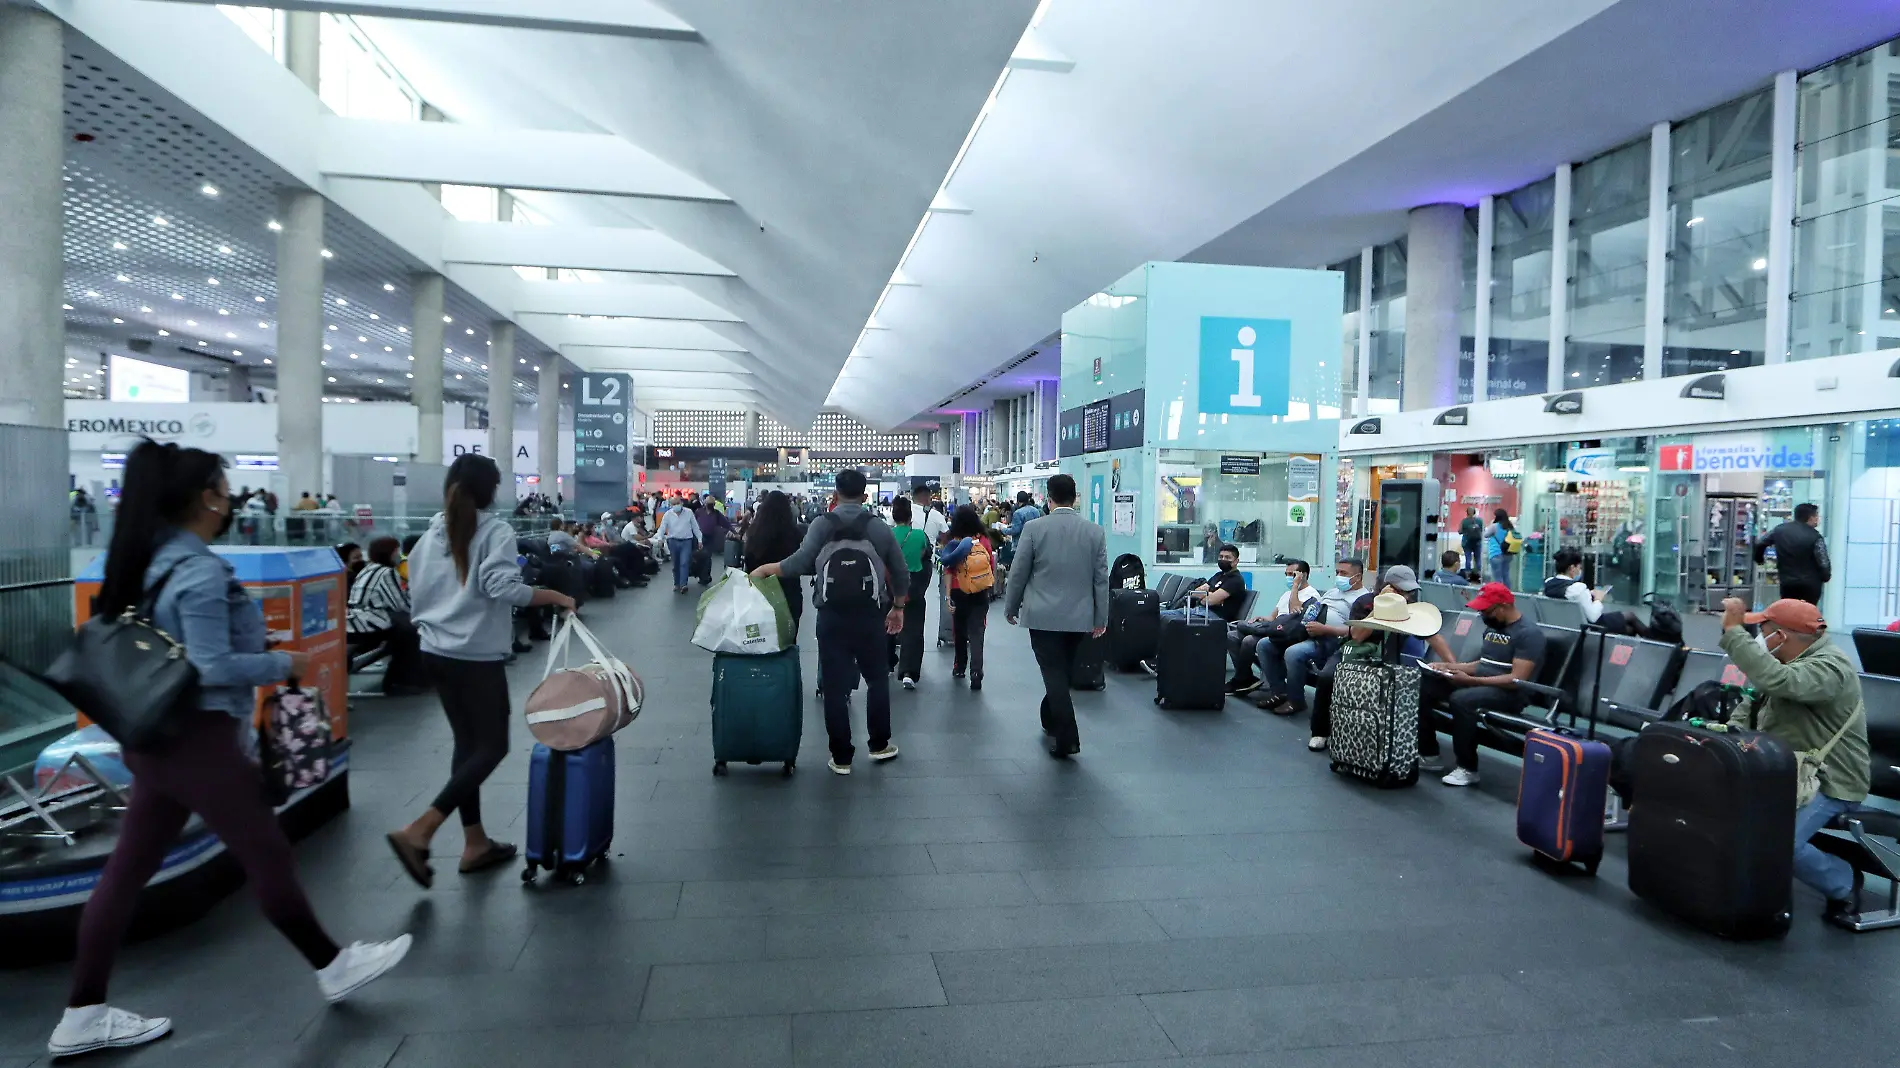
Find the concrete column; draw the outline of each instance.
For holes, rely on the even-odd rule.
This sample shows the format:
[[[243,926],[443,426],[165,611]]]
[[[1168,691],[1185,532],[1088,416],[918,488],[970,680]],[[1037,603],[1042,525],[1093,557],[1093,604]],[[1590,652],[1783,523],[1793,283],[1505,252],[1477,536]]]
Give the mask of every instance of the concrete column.
[[[561,377],[558,357],[547,358],[540,368],[537,400],[538,456],[539,491],[552,498],[559,490],[559,457],[560,441]],[[498,366],[491,361],[491,368]]]
[[[1549,328],[1549,353],[1547,367],[1547,392],[1556,393],[1568,388],[1567,359],[1569,281],[1571,262],[1569,234],[1571,209],[1573,166],[1568,163],[1559,166],[1554,173]]]
[[[489,353],[489,410],[488,453],[500,465],[502,476],[501,487],[496,496],[496,506],[511,510],[517,498],[513,471],[515,398],[512,372],[515,360],[516,325],[507,321],[494,321],[490,328],[491,345]]]
[[[62,170],[64,137],[62,111],[63,23],[42,11],[0,4],[0,257],[0,363],[0,422],[47,427],[64,427],[63,235]]]
[[[1462,242],[1465,213],[1462,204],[1435,204],[1415,208],[1409,213],[1402,409],[1406,410],[1453,406],[1458,402],[1458,376],[1461,335]]]
[[[955,455],[952,447],[956,431],[952,428],[960,428],[960,421],[945,421],[939,424],[933,435],[933,452],[942,455]]]
[[[323,488],[322,401],[325,377],[323,362],[324,200],[318,192],[286,188],[278,193],[278,217],[283,229],[278,233],[276,263],[278,312],[276,353],[279,463],[290,499],[305,491],[314,493]]]
[[[285,60],[287,69],[314,93],[320,90],[320,37],[321,15],[314,11],[287,11],[285,15]]]
[[[1796,116],[1799,107],[1796,71],[1778,72],[1774,84],[1767,271],[1768,279],[1765,313],[1765,363],[1786,363],[1790,351],[1797,136]],[[1866,286],[1867,295],[1879,300],[1881,286]],[[1869,310],[1878,313],[1880,305],[1871,304]],[[1864,317],[1863,322],[1878,322]]]
[[[418,272],[410,278],[412,299],[411,352],[413,358],[412,403],[418,408],[418,463],[439,464],[443,462],[444,434],[443,395],[444,389],[443,342],[444,280],[442,276],[428,272]]]
[[[742,440],[744,448],[760,448],[760,415],[758,411],[749,409],[744,413],[743,436]]]

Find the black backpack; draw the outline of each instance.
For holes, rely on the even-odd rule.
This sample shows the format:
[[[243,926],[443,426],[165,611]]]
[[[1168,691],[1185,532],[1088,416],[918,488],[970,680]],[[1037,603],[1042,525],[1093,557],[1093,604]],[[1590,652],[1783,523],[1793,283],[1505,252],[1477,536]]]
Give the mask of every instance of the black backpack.
[[[1109,582],[1110,590],[1145,590],[1145,569],[1139,557],[1134,554],[1123,554],[1118,556],[1111,568]]]
[[[1742,695],[1734,688],[1713,680],[1699,683],[1664,712],[1663,722],[1676,722],[1696,719],[1717,723],[1726,723],[1742,703]]]
[[[848,525],[832,518],[833,528],[830,538],[819,550],[814,565],[814,605],[821,607],[863,611],[884,611],[890,606],[890,599],[885,564],[867,537],[872,516],[867,509]]]
[[[1679,646],[1683,644],[1683,624],[1681,615],[1671,606],[1657,599],[1653,593],[1644,598],[1651,610],[1651,622],[1642,628],[1642,637]]]

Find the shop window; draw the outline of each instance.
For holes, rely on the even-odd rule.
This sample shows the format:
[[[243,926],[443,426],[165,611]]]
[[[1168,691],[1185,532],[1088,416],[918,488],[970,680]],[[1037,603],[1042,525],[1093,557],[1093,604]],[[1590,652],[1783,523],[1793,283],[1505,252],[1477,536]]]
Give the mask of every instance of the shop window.
[[[1370,374],[1367,410],[1374,413],[1399,411],[1402,394],[1405,344],[1405,302],[1407,279],[1407,240],[1402,237],[1397,241],[1378,247],[1373,256],[1372,302],[1369,312],[1371,326],[1370,345]]]
[[[1567,386],[1594,386],[1642,379],[1648,259],[1648,215],[1650,143],[1646,137],[1573,168],[1567,280],[1569,306],[1564,379]]]
[[[1488,399],[1495,399],[1541,393],[1547,388],[1554,187],[1554,176],[1496,198],[1492,255],[1491,334],[1487,359]]]
[[[1894,206],[1900,193],[1900,134],[1891,120],[1900,110],[1900,64],[1891,47],[1883,46],[1841,60],[1801,78],[1799,89],[1794,305],[1791,327],[1790,358],[1801,359],[1878,350],[1900,335],[1900,211]]]
[[[1688,375],[1761,364],[1764,352],[1773,102],[1772,90],[1764,90],[1676,124],[1671,133],[1670,237],[1666,289],[1664,375]]]

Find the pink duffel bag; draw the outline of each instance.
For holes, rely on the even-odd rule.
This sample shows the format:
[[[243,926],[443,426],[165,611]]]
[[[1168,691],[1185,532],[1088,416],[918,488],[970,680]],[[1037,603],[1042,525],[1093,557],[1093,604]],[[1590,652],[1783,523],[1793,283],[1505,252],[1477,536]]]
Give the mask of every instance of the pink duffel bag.
[[[632,724],[639,712],[644,694],[641,682],[624,663],[604,651],[595,636],[571,613],[564,613],[550,642],[548,658],[543,678],[528,698],[525,718],[531,733],[537,741],[555,751],[577,751]],[[578,667],[568,667],[569,639],[578,639],[591,659]]]

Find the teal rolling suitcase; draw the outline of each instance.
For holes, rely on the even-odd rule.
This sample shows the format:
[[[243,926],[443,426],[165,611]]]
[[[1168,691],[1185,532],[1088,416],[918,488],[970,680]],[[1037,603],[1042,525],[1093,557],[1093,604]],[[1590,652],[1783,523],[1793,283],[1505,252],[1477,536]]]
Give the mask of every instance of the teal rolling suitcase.
[[[782,762],[785,777],[793,774],[802,736],[803,712],[802,670],[797,646],[779,653],[763,655],[715,654],[711,702],[714,757],[713,775],[724,775],[729,760],[747,763]]]

